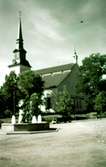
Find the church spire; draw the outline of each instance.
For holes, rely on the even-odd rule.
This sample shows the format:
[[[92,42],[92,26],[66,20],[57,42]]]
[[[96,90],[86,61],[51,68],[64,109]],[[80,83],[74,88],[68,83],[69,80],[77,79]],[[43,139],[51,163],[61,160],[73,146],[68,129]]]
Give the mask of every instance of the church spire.
[[[21,11],[19,11],[19,26],[18,35],[18,39],[16,41],[18,42],[16,42],[18,46],[18,48],[16,48],[20,50],[23,49],[23,40],[22,29],[21,16]]]
[[[23,40],[22,31],[21,18],[21,12],[19,12],[19,39],[22,40]]]
[[[24,50],[23,41],[22,29],[21,16],[21,12],[19,12],[19,22],[18,35],[18,39],[16,41],[16,47],[13,51],[14,56],[12,62],[12,64],[8,66],[10,67],[8,68],[18,67],[20,73],[21,72],[26,71],[27,70],[31,68],[31,67],[27,59],[26,58],[26,53],[27,53],[25,49]]]

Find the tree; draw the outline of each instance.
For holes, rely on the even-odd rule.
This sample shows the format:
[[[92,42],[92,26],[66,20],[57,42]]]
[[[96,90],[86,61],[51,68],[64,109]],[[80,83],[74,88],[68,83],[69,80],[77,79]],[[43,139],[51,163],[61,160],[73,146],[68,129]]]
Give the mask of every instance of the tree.
[[[43,82],[41,77],[39,76],[41,75],[34,75],[36,74],[32,71],[27,71],[25,72],[20,74],[18,84],[21,90],[24,94],[25,96],[29,96],[29,98],[32,94],[32,93],[36,92],[36,93],[40,95],[38,96],[41,96],[43,92],[44,86],[44,82]]]
[[[59,92],[57,96],[56,101],[55,109],[56,111],[64,116],[70,117],[73,110],[72,111],[73,105],[73,100],[71,96],[67,90],[68,89],[64,88],[63,91]]]
[[[18,78],[16,74],[12,71],[9,75],[6,75],[5,80],[5,82],[1,88],[1,97],[3,100],[4,103],[5,101],[4,110],[6,110],[10,111],[10,115],[15,114],[15,112],[19,111],[18,110],[18,104],[20,97],[20,91],[17,84]]]
[[[6,104],[6,99],[1,90],[0,88],[0,117],[1,117],[5,116],[5,112],[7,108],[6,106],[7,102]]]
[[[25,100],[24,98],[23,111],[23,116],[22,121],[26,123],[32,122],[31,121],[32,117],[32,113],[30,107],[30,101],[28,96],[26,96]]]
[[[82,65],[80,68],[81,74],[81,78],[79,86],[80,88],[80,92],[81,92],[85,95],[87,104],[87,108],[89,111],[93,111],[94,109],[95,98],[96,96],[100,91],[100,83],[102,75],[106,73],[106,55],[94,54],[91,55],[83,60]]]
[[[41,107],[39,107],[42,102],[41,98],[36,94],[38,93],[33,93],[30,98],[30,103],[32,114],[32,115],[36,115],[37,116],[41,113],[40,108]]]
[[[106,91],[106,79],[101,78],[99,84],[99,90],[102,91]]]
[[[95,109],[97,110],[97,114],[101,116],[102,113],[106,111],[106,92],[104,91],[100,92],[99,93],[96,97],[95,102]]]
[[[43,82],[41,77],[39,76],[41,75],[34,75],[36,74],[32,71],[27,71],[25,72],[21,74],[20,74],[18,82],[18,85],[22,92],[23,94],[24,92],[24,103],[23,110],[24,112],[23,117],[23,121],[26,122],[31,122],[32,116],[34,115],[38,115],[40,112],[39,106],[42,102],[41,98],[43,93],[44,86],[44,82]]]
[[[40,95],[39,97],[37,93],[33,93],[30,97],[29,99],[29,96],[26,97],[24,101],[23,112],[23,120],[21,121],[26,122],[28,123],[31,122],[33,116],[38,116],[41,112],[39,105],[43,102],[42,101],[40,97]]]
[[[3,85],[0,89],[0,99],[1,113],[0,115],[2,115],[6,113],[10,116],[17,113],[16,112],[20,109],[19,108],[18,104],[21,99],[25,100],[24,101],[24,111],[26,111],[27,118],[29,113],[29,108],[30,96],[34,93],[36,93],[39,100],[39,104],[41,101],[41,97],[43,93],[44,86],[44,82],[43,82],[41,77],[38,75],[34,75],[36,74],[32,71],[27,71],[23,73],[21,73],[18,77],[13,71],[8,75],[6,75],[4,84]],[[30,119],[30,115],[29,118],[27,119]]]

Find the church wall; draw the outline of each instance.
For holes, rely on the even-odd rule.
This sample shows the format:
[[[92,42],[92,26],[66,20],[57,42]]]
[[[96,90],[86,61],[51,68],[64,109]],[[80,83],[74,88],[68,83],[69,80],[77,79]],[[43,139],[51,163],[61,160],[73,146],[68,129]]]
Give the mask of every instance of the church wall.
[[[16,75],[19,75],[20,73],[20,66],[13,66],[9,68],[10,72],[13,71],[14,71]]]
[[[27,66],[21,65],[20,68],[20,73],[30,70],[31,68]]]
[[[80,78],[80,73],[78,65],[75,65],[70,73],[60,84],[54,91],[53,89],[54,94],[58,94],[58,92],[60,92],[64,90],[65,87],[73,98],[74,104],[75,107],[74,110],[76,113],[83,111],[84,111],[83,101],[79,95],[77,93],[77,84]],[[54,97],[56,96],[52,97],[52,104],[54,107],[55,109],[56,98]]]
[[[75,96],[76,94],[76,87],[79,80],[79,75],[80,73],[78,65],[74,65],[73,69],[72,70],[69,75],[65,78],[66,79],[62,81],[62,84],[61,82],[57,89],[59,90],[57,91],[62,91],[64,88],[65,86],[68,91],[68,93],[69,91],[71,95]]]

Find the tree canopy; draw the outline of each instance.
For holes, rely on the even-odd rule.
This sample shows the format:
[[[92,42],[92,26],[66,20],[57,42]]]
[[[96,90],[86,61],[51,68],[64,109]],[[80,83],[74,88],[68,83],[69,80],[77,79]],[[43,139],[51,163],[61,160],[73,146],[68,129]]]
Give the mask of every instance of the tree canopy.
[[[95,109],[96,109],[98,114],[99,114],[106,111],[106,92],[104,91],[100,92],[99,93],[96,97],[95,100]]]
[[[34,75],[36,74],[32,71],[27,71],[25,72],[20,74],[18,82],[18,84],[21,90],[24,94],[29,96],[33,93],[35,92],[41,96],[44,88],[44,82],[43,82],[41,77],[39,76],[41,75]]]
[[[103,88],[103,86],[105,87],[104,83],[106,82],[101,82],[102,75],[105,74],[106,74],[106,55],[100,55],[99,53],[97,54],[93,54],[88,57],[87,57],[84,59],[80,68],[81,74],[80,87],[79,85],[80,89],[80,93],[81,92],[85,95],[88,106],[89,111],[94,109],[95,98],[99,93],[101,90],[101,83]]]
[[[21,90],[21,91],[24,95],[24,103],[23,112],[24,110],[23,118],[24,122],[31,122],[32,116],[34,115],[38,115],[40,112],[39,106],[42,102],[41,98],[43,93],[44,87],[44,83],[40,75],[34,75],[36,74],[32,71],[27,71],[25,72],[20,74],[18,82],[18,85]]]
[[[19,109],[19,108],[18,104],[21,99],[24,99],[25,105],[24,103],[24,107],[26,108],[25,112],[29,106],[30,98],[33,93],[35,93],[39,100],[39,103],[42,101],[40,100],[43,93],[44,86],[44,82],[43,82],[41,77],[38,75],[34,75],[36,74],[32,71],[28,71],[21,73],[18,77],[13,71],[8,75],[6,75],[4,84],[3,85],[0,89],[0,99],[1,111],[2,113],[6,111],[6,110],[10,111],[9,115],[15,114]]]
[[[64,88],[63,91],[59,92],[56,98],[56,102],[55,109],[56,111],[64,116],[70,116],[73,110],[72,109],[73,105],[73,101],[71,96],[67,90],[68,89]]]
[[[17,105],[19,101],[20,95],[20,91],[17,84],[18,78],[16,74],[12,71],[9,75],[6,75],[4,84],[3,85],[0,90],[1,92],[1,97],[2,101],[6,102],[5,103],[3,108],[5,109],[3,110],[10,110],[12,115],[15,111],[16,113],[18,109],[17,107],[18,107]]]

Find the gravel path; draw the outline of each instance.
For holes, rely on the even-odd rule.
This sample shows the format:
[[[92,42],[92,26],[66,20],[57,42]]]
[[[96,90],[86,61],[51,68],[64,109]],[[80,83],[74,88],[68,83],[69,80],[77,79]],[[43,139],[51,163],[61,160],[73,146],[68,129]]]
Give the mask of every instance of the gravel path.
[[[57,132],[47,133],[37,134],[15,135],[4,135],[0,132],[0,167],[106,167],[106,119],[101,119],[96,120],[95,118],[95,120],[73,121],[72,123],[60,124],[56,124],[52,125],[52,127],[56,127],[60,130]]]

